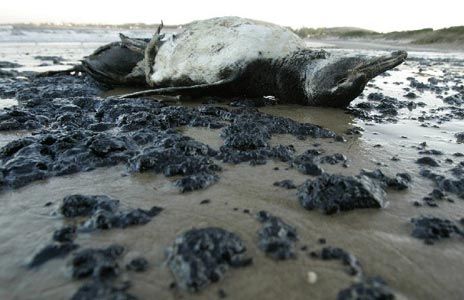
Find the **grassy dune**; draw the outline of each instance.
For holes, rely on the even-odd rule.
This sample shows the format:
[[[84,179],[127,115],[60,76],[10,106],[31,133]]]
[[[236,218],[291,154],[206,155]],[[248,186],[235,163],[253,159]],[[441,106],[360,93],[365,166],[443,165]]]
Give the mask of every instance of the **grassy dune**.
[[[412,44],[418,44],[422,45],[431,44],[450,43],[457,44],[464,44],[464,26],[455,26],[457,27],[452,27],[435,30],[431,28],[426,28],[417,30],[405,31],[399,31],[384,33],[377,32],[359,28],[344,27],[330,28],[307,28],[305,27],[293,30],[295,33],[304,38],[314,38],[318,39],[323,38],[359,39],[374,39],[397,40],[407,41]]]

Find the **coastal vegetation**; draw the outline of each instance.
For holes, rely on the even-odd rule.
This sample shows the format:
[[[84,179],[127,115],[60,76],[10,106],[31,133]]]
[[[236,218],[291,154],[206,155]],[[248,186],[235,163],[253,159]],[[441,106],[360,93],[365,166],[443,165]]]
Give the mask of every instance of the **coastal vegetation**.
[[[303,38],[316,39],[328,39],[332,38],[345,39],[374,39],[395,40],[393,41],[404,40],[414,44],[428,44],[449,43],[464,44],[464,26],[456,26],[454,27],[445,28],[435,30],[431,28],[425,28],[417,30],[400,31],[396,31],[384,33],[359,28],[347,27],[323,28],[310,28],[304,27],[292,30],[298,35]]]

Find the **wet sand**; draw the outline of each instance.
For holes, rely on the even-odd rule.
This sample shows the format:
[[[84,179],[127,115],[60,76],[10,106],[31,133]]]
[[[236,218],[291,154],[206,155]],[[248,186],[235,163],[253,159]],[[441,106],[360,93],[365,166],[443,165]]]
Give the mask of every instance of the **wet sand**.
[[[147,272],[125,274],[132,282],[131,293],[142,299],[217,299],[219,289],[225,290],[228,299],[335,299],[338,291],[354,283],[354,278],[344,272],[344,266],[339,261],[324,261],[312,258],[307,253],[323,248],[318,238],[325,238],[328,245],[340,247],[357,256],[367,276],[381,276],[397,293],[398,299],[462,299],[464,295],[461,283],[464,272],[464,246],[462,237],[441,240],[430,246],[411,236],[410,218],[429,215],[455,220],[464,217],[464,201],[451,193],[455,203],[440,203],[439,208],[412,205],[432,191],[435,183],[419,175],[421,167],[414,162],[418,157],[416,146],[425,141],[429,148],[443,151],[437,170],[444,171],[464,160],[451,155],[456,152],[464,152],[463,144],[456,143],[455,133],[463,130],[464,121],[455,119],[439,124],[439,128],[422,127],[416,118],[424,112],[444,105],[434,94],[425,91],[414,101],[424,101],[428,106],[410,111],[401,109],[396,122],[377,123],[360,119],[341,110],[284,105],[261,107],[259,111],[319,125],[343,135],[347,143],[337,143],[330,140],[308,138],[303,141],[289,135],[273,135],[271,145],[293,145],[298,153],[314,148],[313,143],[319,143],[325,154],[342,153],[348,158],[348,166],[321,164],[326,172],[347,175],[359,174],[360,169],[381,169],[389,176],[403,171],[412,174],[413,181],[406,191],[387,191],[388,206],[383,209],[360,209],[328,216],[316,211],[307,211],[298,203],[296,191],[273,186],[274,181],[292,179],[297,185],[315,177],[304,175],[282,162],[270,161],[260,166],[251,166],[247,163],[235,165],[216,162],[223,167],[219,182],[204,190],[181,194],[173,186],[173,179],[151,173],[128,174],[124,165],[38,181],[22,188],[1,192],[0,233],[0,299],[69,299],[83,282],[70,279],[69,258],[52,260],[34,271],[26,268],[27,259],[49,242],[52,233],[66,222],[57,212],[63,197],[72,194],[106,194],[120,200],[124,206],[148,209],[154,205],[164,207],[164,211],[147,225],[80,234],[76,241],[82,247],[103,247],[116,242],[126,247],[125,262],[141,254],[151,263]],[[173,278],[165,263],[165,250],[178,235],[192,228],[201,228],[214,225],[232,231],[241,237],[254,261],[251,267],[229,270],[223,279],[194,294],[169,288]],[[260,210],[269,211],[297,229],[299,237],[297,244],[297,258],[284,261],[273,261],[257,248],[259,223],[253,215]],[[464,68],[455,62],[434,65],[419,73],[421,65],[414,61],[409,61],[387,76],[377,78],[364,94],[380,91],[385,95],[402,99],[409,75],[422,80],[451,69],[463,75]],[[217,149],[223,144],[219,130],[186,127],[180,129],[182,133]],[[8,142],[29,132],[7,132],[0,135],[1,146]],[[361,135],[345,135],[346,130],[356,125],[364,129]],[[317,282],[311,285],[306,278],[309,271],[317,273]],[[12,60],[28,64],[24,53],[20,53]],[[199,101],[192,100],[186,105],[197,106]],[[200,205],[203,199],[211,199],[210,204]],[[453,164],[446,164],[445,158],[452,158]],[[308,250],[301,251],[300,246],[308,246]],[[73,57],[81,55],[80,47]],[[401,160],[392,162],[394,155]],[[50,200],[53,204],[45,207]],[[33,62],[28,67],[34,69]]]

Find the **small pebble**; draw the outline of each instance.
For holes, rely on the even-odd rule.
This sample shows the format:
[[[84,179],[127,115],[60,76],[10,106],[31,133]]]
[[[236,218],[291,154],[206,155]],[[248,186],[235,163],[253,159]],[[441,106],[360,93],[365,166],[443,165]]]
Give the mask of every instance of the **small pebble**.
[[[126,265],[126,269],[129,270],[137,272],[141,272],[145,271],[148,267],[148,262],[145,258],[141,257],[138,257],[133,259]]]
[[[220,298],[222,299],[227,297],[227,296],[226,292],[222,289],[220,289],[219,291],[218,289],[218,294],[219,298]]]
[[[316,273],[312,271],[308,271],[307,276],[307,280],[309,284],[315,284],[317,281],[317,275]]]
[[[200,204],[201,205],[208,204],[212,201],[209,199],[205,199],[201,201]]]

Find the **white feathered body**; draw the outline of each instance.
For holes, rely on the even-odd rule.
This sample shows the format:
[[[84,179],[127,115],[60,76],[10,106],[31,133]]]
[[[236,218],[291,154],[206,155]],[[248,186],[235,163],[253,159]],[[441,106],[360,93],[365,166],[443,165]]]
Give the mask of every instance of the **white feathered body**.
[[[177,82],[189,85],[214,83],[225,79],[232,74],[237,74],[253,61],[262,58],[279,59],[305,47],[304,41],[287,28],[268,23],[235,17],[221,17],[189,23],[181,28],[180,32],[173,34],[165,34],[162,44],[158,50],[148,78],[150,85],[157,86],[170,85],[175,86]]]

